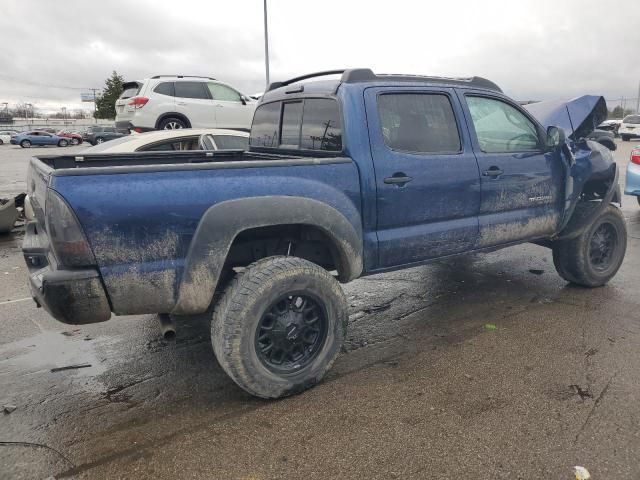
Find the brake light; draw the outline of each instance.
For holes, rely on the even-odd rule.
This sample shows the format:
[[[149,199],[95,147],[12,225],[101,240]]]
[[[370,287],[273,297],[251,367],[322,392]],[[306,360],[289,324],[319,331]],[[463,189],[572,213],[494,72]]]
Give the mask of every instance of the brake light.
[[[132,106],[137,109],[141,108],[145,105],[146,105],[149,100],[149,98],[145,97],[132,97],[127,104]]]
[[[63,266],[76,267],[95,265],[96,261],[82,229],[74,213],[61,196],[53,190],[49,189],[47,195],[45,209],[45,223],[51,246],[58,263]]]
[[[142,128],[138,127],[135,127],[131,129],[133,130],[133,131],[137,133],[143,133]]]
[[[632,150],[631,154],[631,158],[630,161],[635,164],[640,165],[640,149],[635,149],[637,150]]]

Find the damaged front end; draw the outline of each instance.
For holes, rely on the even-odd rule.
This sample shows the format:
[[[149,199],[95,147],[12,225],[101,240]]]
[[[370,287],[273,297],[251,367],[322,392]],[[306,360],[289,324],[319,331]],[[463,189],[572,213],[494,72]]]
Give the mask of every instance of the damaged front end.
[[[621,203],[621,193],[618,181],[618,170],[611,150],[600,143],[587,139],[597,126],[606,119],[607,111],[605,99],[600,96],[583,96],[567,101],[540,102],[525,106],[544,126],[554,125],[564,129],[568,141],[563,147],[563,160],[565,164],[566,178],[564,196],[564,212],[554,240],[563,240],[577,237],[609,203]]]

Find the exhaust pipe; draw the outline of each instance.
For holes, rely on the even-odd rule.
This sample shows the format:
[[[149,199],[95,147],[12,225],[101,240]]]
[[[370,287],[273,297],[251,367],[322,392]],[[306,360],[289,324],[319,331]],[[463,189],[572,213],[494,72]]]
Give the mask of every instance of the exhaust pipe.
[[[176,328],[175,324],[173,320],[169,314],[159,314],[160,327],[161,333],[164,339],[170,341],[175,340],[176,336]]]

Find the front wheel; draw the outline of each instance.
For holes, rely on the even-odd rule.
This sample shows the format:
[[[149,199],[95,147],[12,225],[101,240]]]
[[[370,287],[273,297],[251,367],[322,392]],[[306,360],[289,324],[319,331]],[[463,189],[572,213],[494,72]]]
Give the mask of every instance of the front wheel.
[[[636,196],[637,201],[640,206],[640,196]]]
[[[57,145],[60,147],[64,147],[68,146],[68,141],[63,139],[59,141]]]
[[[211,327],[213,349],[219,363],[228,375],[243,389],[253,395],[264,398],[278,398],[298,393],[311,387],[321,380],[336,359],[345,336],[348,315],[346,299],[338,282],[327,271],[315,264],[297,257],[269,257],[251,265],[231,282],[214,310]]]
[[[71,144],[74,146],[76,146],[80,144],[80,140],[77,138],[72,138],[71,140]]]
[[[553,260],[557,271],[561,277],[570,282],[587,287],[596,287],[604,285],[616,274],[622,263],[626,252],[627,234],[625,220],[620,209],[609,204],[581,235],[574,239],[556,242],[553,246]]]
[[[630,139],[630,137],[626,135],[621,135],[622,142],[623,141],[629,141]]]
[[[95,144],[100,144],[104,143],[104,138],[102,137],[97,137],[95,140]]]
[[[30,141],[25,139],[20,142],[20,146],[23,148],[30,148],[32,144],[31,143]]]

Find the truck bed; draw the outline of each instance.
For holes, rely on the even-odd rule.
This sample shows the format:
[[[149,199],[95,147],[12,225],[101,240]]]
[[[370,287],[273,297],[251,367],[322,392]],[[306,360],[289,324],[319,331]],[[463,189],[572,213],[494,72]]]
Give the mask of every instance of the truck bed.
[[[188,258],[199,228],[211,209],[235,200],[257,199],[257,206],[278,198],[307,200],[333,208],[359,231],[362,224],[359,174],[354,162],[348,157],[329,154],[325,156],[282,155],[237,151],[211,152],[190,151],[186,152],[145,152],[125,154],[67,155],[33,157],[30,164],[28,188],[38,225],[37,230],[40,244],[48,245],[45,217],[46,199],[50,189],[58,193],[74,212],[95,257],[96,266],[114,312],[118,315],[159,312],[174,313],[181,294],[185,271],[190,268]],[[257,216],[254,223],[259,226],[261,215],[274,214],[274,208],[262,214],[253,208],[244,210],[242,215],[230,217],[215,228],[214,237],[218,238],[226,227],[237,223],[247,225],[251,216]],[[207,308],[208,304],[191,302],[180,314],[197,313]],[[279,214],[283,219],[296,212],[296,208],[285,208]],[[207,283],[201,273],[197,283],[205,290]]]

